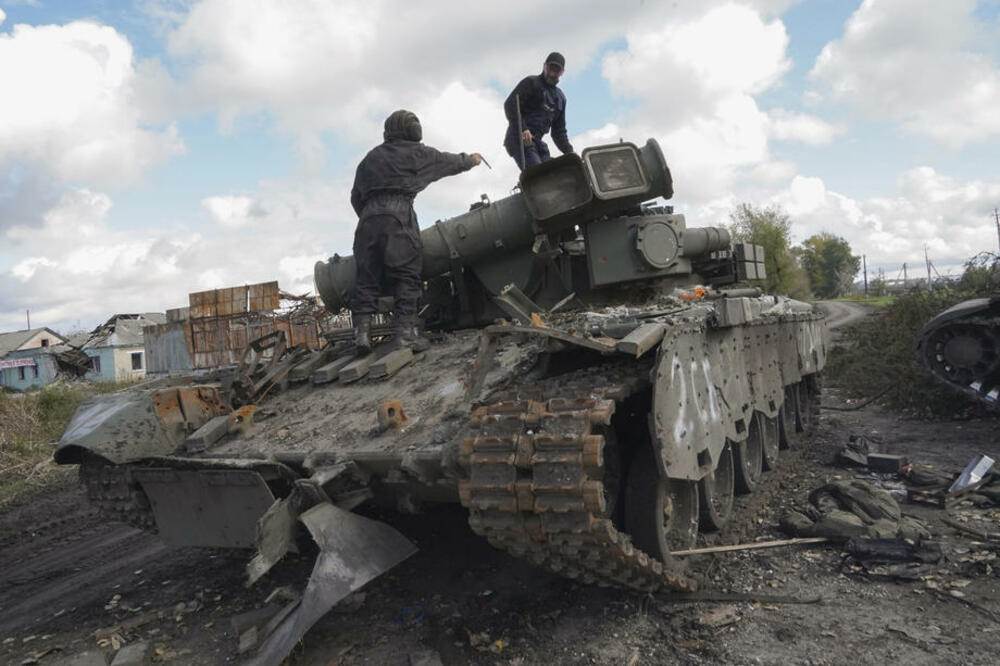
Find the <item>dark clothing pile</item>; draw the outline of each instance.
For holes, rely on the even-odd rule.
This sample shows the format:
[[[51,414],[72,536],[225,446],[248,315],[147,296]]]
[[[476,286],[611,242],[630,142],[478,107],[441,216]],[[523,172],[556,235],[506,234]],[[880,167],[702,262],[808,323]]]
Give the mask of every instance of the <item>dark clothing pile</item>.
[[[395,298],[394,312],[399,317],[415,316],[421,291],[422,247],[417,217],[412,205],[416,195],[434,181],[469,170],[475,165],[469,155],[442,152],[416,141],[393,138],[372,149],[358,166],[350,201],[359,218],[353,248],[357,271],[351,310],[356,314],[375,314],[377,299],[381,293],[392,293]]]
[[[549,84],[543,75],[535,75],[524,78],[510,94],[503,105],[508,122],[508,126],[503,145],[521,169],[548,160],[550,156],[548,146],[543,140],[544,135],[551,131],[552,140],[563,154],[572,153],[573,148],[568,139],[565,120],[566,98],[558,86]],[[532,145],[525,145],[525,164],[521,164],[520,139],[518,131],[517,100],[518,96],[520,101],[522,128],[531,131],[533,138]]]
[[[889,492],[864,481],[837,480],[829,483],[813,491],[809,496],[809,503],[803,507],[787,511],[780,519],[780,525],[783,531],[795,537],[825,537],[837,541],[846,541],[853,538],[899,538],[915,540],[929,536],[925,527],[915,519],[902,515],[899,505]]]

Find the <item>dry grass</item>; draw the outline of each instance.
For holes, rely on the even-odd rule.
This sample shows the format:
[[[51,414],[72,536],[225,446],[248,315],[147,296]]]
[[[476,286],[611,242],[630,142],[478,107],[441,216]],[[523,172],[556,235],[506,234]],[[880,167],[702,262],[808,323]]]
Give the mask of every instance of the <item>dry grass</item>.
[[[91,395],[118,390],[125,385],[112,383],[92,384],[72,384],[56,383],[37,391],[25,393],[0,393],[0,508],[26,493],[71,476],[73,468],[56,466],[52,458],[56,445],[70,419],[82,401]]]

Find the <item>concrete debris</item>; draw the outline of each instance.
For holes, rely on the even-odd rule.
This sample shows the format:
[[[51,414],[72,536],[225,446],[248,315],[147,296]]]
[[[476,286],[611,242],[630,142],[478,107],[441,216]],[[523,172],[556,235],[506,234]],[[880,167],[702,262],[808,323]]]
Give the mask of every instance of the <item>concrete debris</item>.
[[[229,433],[230,423],[230,415],[221,415],[214,417],[192,433],[184,442],[185,449],[190,452],[198,452],[203,451]]]
[[[140,666],[146,663],[146,658],[150,648],[149,642],[144,641],[140,641],[125,646],[116,654],[110,666]]]
[[[314,371],[311,379],[314,384],[323,384],[332,382],[338,379],[340,371],[354,360],[354,354],[350,353],[334,360],[320,367]]]
[[[386,378],[393,375],[412,361],[414,357],[413,349],[405,347],[390,352],[374,361],[370,367],[369,373],[371,378]]]
[[[357,357],[350,363],[342,368],[339,374],[339,381],[343,383],[349,383],[360,379],[366,375],[375,359],[374,353],[369,355]]]

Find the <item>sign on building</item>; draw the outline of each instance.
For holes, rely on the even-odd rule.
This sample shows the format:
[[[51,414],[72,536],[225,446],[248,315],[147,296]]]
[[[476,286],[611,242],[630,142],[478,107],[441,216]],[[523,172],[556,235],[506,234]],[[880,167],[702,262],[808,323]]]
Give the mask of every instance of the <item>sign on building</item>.
[[[0,360],[0,369],[4,369],[20,367],[31,367],[36,365],[35,359],[29,358],[16,358],[18,359]]]

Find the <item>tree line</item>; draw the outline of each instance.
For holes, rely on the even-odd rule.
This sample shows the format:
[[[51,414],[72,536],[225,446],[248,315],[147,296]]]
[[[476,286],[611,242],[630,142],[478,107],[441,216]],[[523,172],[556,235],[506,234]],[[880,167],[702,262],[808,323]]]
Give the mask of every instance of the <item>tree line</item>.
[[[827,232],[815,234],[794,247],[791,242],[791,220],[787,214],[778,206],[760,207],[744,203],[737,206],[730,216],[729,230],[734,241],[756,244],[764,247],[766,278],[762,285],[766,292],[785,294],[797,299],[816,298],[835,298],[849,291],[861,266],[861,257],[853,254],[849,243],[843,238]]]

